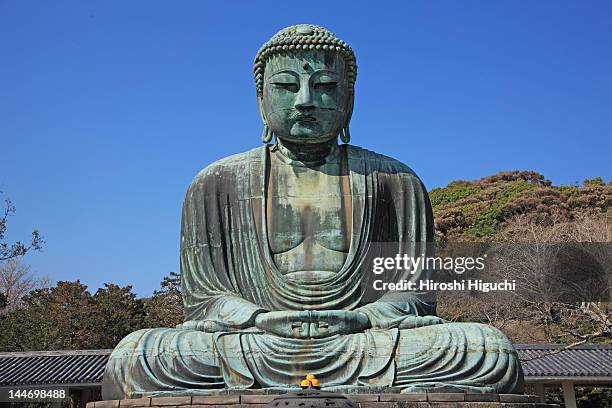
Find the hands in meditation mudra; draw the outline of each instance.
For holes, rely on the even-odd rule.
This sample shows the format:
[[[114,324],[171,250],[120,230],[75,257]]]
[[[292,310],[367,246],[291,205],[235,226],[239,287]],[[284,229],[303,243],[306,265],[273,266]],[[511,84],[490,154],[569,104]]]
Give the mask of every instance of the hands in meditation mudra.
[[[296,388],[307,373],[314,373],[326,389],[397,387],[401,392],[452,391],[523,393],[523,376],[517,355],[508,339],[499,330],[482,324],[448,323],[435,316],[435,303],[430,293],[390,292],[368,303],[365,283],[373,271],[366,269],[376,243],[395,243],[400,254],[429,255],[418,251],[434,240],[433,215],[426,190],[412,170],[397,160],[350,145],[349,124],[353,107],[356,64],[352,48],[322,27],[299,24],[280,31],[258,51],[254,69],[259,107],[264,125],[264,146],[214,162],[197,175],[188,190],[183,207],[181,241],[181,272],[186,321],[176,328],[143,329],[126,336],[114,350],[104,373],[103,399],[137,398],[142,396],[215,394],[227,389],[275,389],[280,391]],[[430,271],[420,269],[412,272],[398,271],[393,279],[428,280]]]

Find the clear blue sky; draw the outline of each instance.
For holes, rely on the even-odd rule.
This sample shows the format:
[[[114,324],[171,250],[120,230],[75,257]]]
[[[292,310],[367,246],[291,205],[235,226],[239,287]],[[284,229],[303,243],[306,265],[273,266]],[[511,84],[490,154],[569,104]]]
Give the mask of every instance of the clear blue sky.
[[[199,170],[218,158],[258,146],[261,131],[252,76],[252,60],[260,45],[284,26],[305,22],[322,24],[354,47],[359,67],[356,88],[356,105],[351,128],[353,143],[397,158],[411,166],[431,189],[457,179],[474,179],[504,170],[528,169],[540,172],[557,184],[569,184],[599,175],[610,181],[612,144],[612,1],[495,1],[317,2],[108,1],[0,1],[0,189],[15,202],[18,211],[9,224],[9,239],[26,239],[33,228],[40,229],[47,241],[44,251],[25,257],[36,273],[47,274],[54,280],[80,279],[94,290],[105,282],[132,284],[139,295],[149,295],[168,271],[177,271],[181,205],[187,185]]]

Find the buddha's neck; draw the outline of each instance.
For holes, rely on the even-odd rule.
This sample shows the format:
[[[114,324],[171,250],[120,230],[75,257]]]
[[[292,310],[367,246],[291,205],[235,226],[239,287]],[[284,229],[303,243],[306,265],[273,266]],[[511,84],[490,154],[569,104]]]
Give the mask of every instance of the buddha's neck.
[[[324,163],[334,156],[337,148],[337,140],[333,139],[327,142],[314,144],[296,143],[290,142],[279,138],[276,145],[279,153],[291,161],[306,163]]]

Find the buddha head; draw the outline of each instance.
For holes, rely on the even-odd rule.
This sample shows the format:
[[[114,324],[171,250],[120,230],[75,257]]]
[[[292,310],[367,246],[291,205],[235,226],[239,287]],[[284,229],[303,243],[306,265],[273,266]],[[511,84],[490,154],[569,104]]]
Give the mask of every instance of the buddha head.
[[[294,143],[307,144],[326,143],[337,139],[338,134],[346,144],[350,140],[349,125],[354,103],[354,86],[357,68],[355,56],[351,48],[332,33],[320,26],[305,24],[287,27],[276,34],[260,48],[255,59],[254,69],[259,109],[264,125],[262,139],[264,143],[269,143],[274,135],[281,140]]]

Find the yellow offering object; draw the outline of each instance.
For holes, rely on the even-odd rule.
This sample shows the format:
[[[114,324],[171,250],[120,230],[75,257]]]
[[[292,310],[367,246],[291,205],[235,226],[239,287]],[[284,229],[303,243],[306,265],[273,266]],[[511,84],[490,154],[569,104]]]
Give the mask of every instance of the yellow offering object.
[[[300,386],[303,388],[313,387],[314,388],[320,388],[320,381],[312,374],[308,374],[305,379],[300,382]]]

